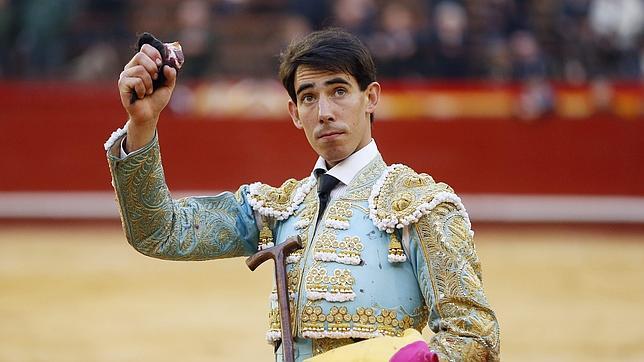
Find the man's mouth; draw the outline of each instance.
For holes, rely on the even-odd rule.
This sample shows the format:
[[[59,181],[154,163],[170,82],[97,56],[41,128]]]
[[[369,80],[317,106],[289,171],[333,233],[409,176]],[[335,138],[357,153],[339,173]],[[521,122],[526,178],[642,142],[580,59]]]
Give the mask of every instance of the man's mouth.
[[[339,131],[334,130],[332,131],[328,131],[321,133],[318,137],[318,139],[330,139],[343,134],[345,132]]]

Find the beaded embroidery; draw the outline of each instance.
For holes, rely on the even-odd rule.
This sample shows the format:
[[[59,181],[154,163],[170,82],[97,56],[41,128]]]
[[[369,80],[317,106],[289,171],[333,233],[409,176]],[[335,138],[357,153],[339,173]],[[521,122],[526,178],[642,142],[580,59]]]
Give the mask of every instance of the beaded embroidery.
[[[319,261],[334,262],[351,265],[359,265],[361,261],[361,253],[364,247],[358,236],[346,236],[341,240],[337,240],[336,235],[332,232],[327,231],[322,234],[317,241],[314,250],[314,259]]]
[[[313,266],[308,272],[305,279],[306,284],[307,298],[310,300],[316,300],[323,299],[332,302],[341,302],[354,300],[355,294],[352,288],[355,282],[355,278],[351,275],[351,271],[347,269],[335,269],[332,275],[328,275],[325,268],[318,266]]]
[[[427,310],[425,306],[419,312],[420,320],[417,321],[409,315],[404,315],[400,319],[396,310],[382,309],[378,313],[375,308],[367,307],[358,307],[355,313],[350,313],[345,306],[338,307],[334,306],[325,314],[320,306],[306,306],[301,313],[302,329],[302,335],[307,338],[372,338],[382,336],[402,336],[404,330],[412,327],[420,330],[427,321]]]

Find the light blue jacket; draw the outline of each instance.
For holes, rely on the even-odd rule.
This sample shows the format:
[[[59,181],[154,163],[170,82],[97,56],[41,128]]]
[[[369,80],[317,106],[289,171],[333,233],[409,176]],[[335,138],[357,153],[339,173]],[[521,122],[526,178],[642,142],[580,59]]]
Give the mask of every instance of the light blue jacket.
[[[142,149],[121,159],[116,149],[120,139],[116,136],[106,147],[124,230],[130,244],[143,254],[157,258],[175,260],[200,260],[247,256],[270,243],[281,243],[289,237],[299,235],[305,247],[288,257],[287,271],[297,361],[343,345],[384,335],[399,336],[408,328],[422,329],[428,322],[435,334],[429,343],[442,360],[498,360],[499,332],[497,320],[483,293],[480,265],[475,252],[469,220],[460,200],[447,185],[434,182],[428,175],[416,173],[408,167],[400,165],[387,166],[379,156],[362,169],[339,198],[333,198],[316,228],[318,205],[315,179],[289,180],[278,188],[258,183],[241,186],[235,194],[227,192],[211,197],[190,197],[173,201],[165,183],[157,138]],[[281,338],[277,300],[272,293],[267,338],[272,344]],[[275,357],[281,361],[281,347]]]

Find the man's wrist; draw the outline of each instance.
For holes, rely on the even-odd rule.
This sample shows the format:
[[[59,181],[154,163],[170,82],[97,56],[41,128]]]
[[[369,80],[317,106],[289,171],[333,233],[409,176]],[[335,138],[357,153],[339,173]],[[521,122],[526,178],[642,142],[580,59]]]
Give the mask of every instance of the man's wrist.
[[[123,148],[126,153],[131,153],[140,149],[144,147],[151,142],[154,138],[156,131],[156,121],[145,122],[144,124],[133,122],[135,121],[130,120],[130,125],[128,128],[126,136],[124,139]]]

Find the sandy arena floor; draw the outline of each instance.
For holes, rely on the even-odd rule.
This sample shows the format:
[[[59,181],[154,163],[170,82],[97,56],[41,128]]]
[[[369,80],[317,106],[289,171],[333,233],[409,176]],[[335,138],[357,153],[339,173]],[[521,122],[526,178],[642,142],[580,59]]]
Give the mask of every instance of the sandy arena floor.
[[[247,270],[243,259],[187,263],[154,260],[138,254],[128,246],[117,226],[72,226],[32,227],[3,225],[0,229],[0,361],[272,361],[272,349],[264,340],[267,310],[267,296],[271,287],[272,270],[268,264],[255,272]],[[484,227],[477,231],[476,242],[483,265],[485,289],[501,323],[502,359],[508,361],[644,361],[644,232],[604,229],[540,228],[533,229]]]

